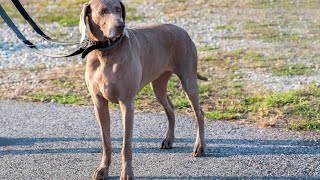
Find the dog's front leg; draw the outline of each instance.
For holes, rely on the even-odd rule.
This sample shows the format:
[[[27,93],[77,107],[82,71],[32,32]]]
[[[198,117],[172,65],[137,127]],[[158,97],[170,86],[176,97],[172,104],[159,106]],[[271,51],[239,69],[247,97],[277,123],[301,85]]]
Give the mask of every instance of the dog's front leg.
[[[125,180],[134,179],[134,176],[132,166],[132,133],[133,129],[134,111],[134,104],[133,100],[131,101],[123,102],[119,102],[121,110],[122,115],[123,131],[123,137],[122,158],[122,168],[121,175],[120,179]]]
[[[102,158],[100,164],[97,168],[95,172],[94,171],[93,179],[105,179],[109,176],[108,175],[109,166],[111,162],[111,154],[112,150],[111,146],[110,129],[110,117],[108,105],[108,101],[102,97],[100,96],[93,96],[95,114],[99,124],[102,140]]]

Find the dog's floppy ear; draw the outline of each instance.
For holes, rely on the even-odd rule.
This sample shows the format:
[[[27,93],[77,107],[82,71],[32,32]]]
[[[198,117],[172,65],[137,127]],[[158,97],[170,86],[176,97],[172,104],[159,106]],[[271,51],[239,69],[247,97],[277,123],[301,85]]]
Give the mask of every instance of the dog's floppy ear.
[[[122,12],[122,16],[124,24],[125,24],[126,12],[125,7],[121,0],[119,0],[121,6]]]
[[[90,10],[90,1],[89,3],[85,3],[83,6],[82,11],[80,15],[79,30],[81,34],[81,36],[80,45],[84,40],[86,35],[86,31],[87,27],[86,18]]]

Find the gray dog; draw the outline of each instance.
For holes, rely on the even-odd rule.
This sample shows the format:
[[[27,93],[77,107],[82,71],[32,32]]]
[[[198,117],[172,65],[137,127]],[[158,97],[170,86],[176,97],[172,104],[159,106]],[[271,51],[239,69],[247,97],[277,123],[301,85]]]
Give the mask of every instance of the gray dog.
[[[195,46],[191,39],[185,30],[170,24],[165,24],[155,25],[133,29],[127,29],[125,26],[125,8],[122,2],[118,0],[92,0],[84,4],[80,19],[80,24],[79,26],[83,41],[86,34],[87,20],[88,16],[88,29],[89,39],[93,42],[107,42],[111,44],[119,43],[109,51],[101,50],[95,50],[88,54],[85,77],[87,85],[93,100],[94,104],[95,113],[98,120],[101,132],[103,153],[101,162],[94,174],[93,179],[104,179],[108,177],[108,171],[111,160],[110,118],[108,106],[109,101],[120,104],[122,115],[123,133],[122,164],[121,179],[134,179],[134,174],[132,168],[132,137],[134,114],[134,97],[146,84],[151,83],[152,87],[157,99],[164,108],[168,119],[168,130],[160,148],[167,149],[171,149],[174,141],[174,128],[175,124],[174,107],[168,97],[167,92],[167,83],[173,73],[178,76],[187,95],[195,113],[197,125],[196,141],[193,151],[193,157],[200,157],[205,155],[204,122],[203,114],[199,104],[199,100],[197,79],[207,79],[197,74],[197,51]]]

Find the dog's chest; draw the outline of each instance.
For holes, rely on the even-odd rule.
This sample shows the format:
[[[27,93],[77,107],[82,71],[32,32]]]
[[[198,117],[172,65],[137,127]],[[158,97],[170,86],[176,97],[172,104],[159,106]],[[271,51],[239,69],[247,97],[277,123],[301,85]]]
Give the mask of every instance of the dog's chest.
[[[127,93],[126,88],[130,83],[130,79],[127,71],[123,71],[125,66],[124,64],[109,63],[111,64],[100,65],[99,67],[91,68],[92,71],[88,73],[89,78],[88,83],[89,89],[95,93],[93,94],[100,94],[106,99],[112,102],[116,103],[118,102],[120,97],[122,97]]]

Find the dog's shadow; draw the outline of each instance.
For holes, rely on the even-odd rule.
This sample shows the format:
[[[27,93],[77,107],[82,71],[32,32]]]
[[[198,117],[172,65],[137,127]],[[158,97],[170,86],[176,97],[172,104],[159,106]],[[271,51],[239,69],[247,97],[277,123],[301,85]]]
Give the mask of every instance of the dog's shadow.
[[[216,157],[214,158],[246,155],[265,155],[269,154],[273,155],[280,154],[320,154],[320,141],[316,140],[259,140],[237,139],[206,139],[207,146],[206,155],[208,157]],[[100,138],[65,138],[61,137],[57,138],[10,138],[0,137],[0,152],[0,156],[9,155],[38,154],[48,154],[71,153],[101,153],[100,142]],[[161,138],[134,138],[133,140],[134,144],[139,144],[139,146],[134,146],[133,153],[141,153],[145,154],[152,153],[191,153],[192,149],[193,149],[194,139],[188,138],[177,138],[173,149],[166,150],[160,149]],[[37,148],[33,149],[22,149],[21,146],[32,146],[38,143],[72,142],[86,142],[84,141],[100,143],[96,147],[92,148],[80,147],[82,148],[55,148],[41,149]],[[122,142],[122,138],[114,138],[111,140],[119,144]],[[121,153],[121,148],[113,148],[113,153]],[[2,147],[7,147],[9,146],[19,146],[19,148],[9,148],[12,150],[3,149]]]

